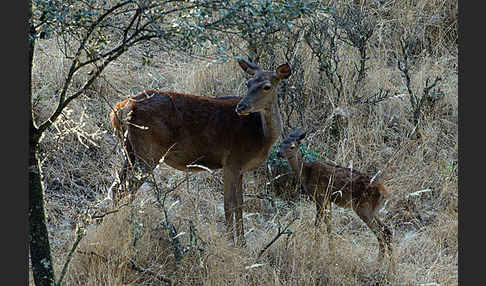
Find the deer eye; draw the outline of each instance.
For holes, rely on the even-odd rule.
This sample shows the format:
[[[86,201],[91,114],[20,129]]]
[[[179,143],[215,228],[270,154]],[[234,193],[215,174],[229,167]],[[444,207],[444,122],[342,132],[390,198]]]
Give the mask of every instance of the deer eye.
[[[271,89],[271,85],[264,85],[263,88],[263,90],[268,91]]]

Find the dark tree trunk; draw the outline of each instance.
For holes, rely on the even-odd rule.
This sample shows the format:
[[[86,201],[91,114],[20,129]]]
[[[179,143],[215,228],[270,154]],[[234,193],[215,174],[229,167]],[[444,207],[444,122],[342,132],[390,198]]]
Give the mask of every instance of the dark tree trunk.
[[[32,89],[31,82],[33,58],[35,39],[35,31],[31,17],[32,15],[32,2],[29,0],[29,24],[28,39],[29,43],[28,48],[29,71],[28,80],[28,91],[29,125],[29,206],[28,212],[29,226],[28,239],[32,269],[35,285],[55,285],[55,278],[48,235],[48,231],[46,223],[46,217],[44,205],[44,192],[40,164],[37,155],[38,144],[42,135],[34,125],[31,102],[32,96]]]
[[[30,145],[29,166],[29,211],[28,215],[29,219],[29,233],[28,239],[30,250],[30,256],[32,267],[32,271],[34,279],[35,285],[54,285],[55,277],[52,262],[51,254],[44,204],[44,192],[42,184],[42,177],[40,171],[40,166],[39,161],[36,155],[36,146]],[[31,143],[33,143],[31,137]]]

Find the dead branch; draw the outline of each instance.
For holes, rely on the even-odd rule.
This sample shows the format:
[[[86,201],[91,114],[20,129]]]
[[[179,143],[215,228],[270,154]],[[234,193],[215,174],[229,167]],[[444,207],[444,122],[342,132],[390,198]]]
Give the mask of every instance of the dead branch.
[[[118,208],[111,210],[99,215],[94,215],[90,217],[93,219],[101,219],[108,215],[115,213],[116,213],[122,209],[120,208],[122,208],[128,205],[130,203],[125,203],[121,205]]]
[[[410,104],[412,111],[412,116],[414,125],[417,126],[421,116],[423,107],[425,102],[431,98],[429,94],[430,90],[435,87],[441,79],[440,77],[436,77],[433,83],[429,85],[429,78],[426,79],[425,87],[423,88],[423,92],[420,97],[413,92],[411,86],[411,80],[409,72],[409,56],[414,42],[410,35],[409,37],[402,36],[399,41],[400,45],[401,54],[399,59],[395,54],[397,61],[397,68],[402,72],[402,76],[405,80],[405,84],[409,95],[410,95]]]
[[[94,256],[99,258],[103,260],[104,263],[108,262],[108,259],[106,257],[96,253],[97,252],[92,251],[88,252],[78,250],[77,253],[90,256]]]
[[[280,227],[278,228],[278,232],[276,236],[261,250],[256,259],[256,263],[259,262],[260,259],[264,252],[284,234],[289,235],[293,234],[292,233],[288,228],[299,218],[295,216],[283,229]]]
[[[76,239],[67,257],[62,270],[61,273],[60,277],[56,285],[61,285],[62,281],[64,278],[71,260],[75,251],[82,239],[86,236],[87,232],[86,227],[88,222],[90,221],[80,219],[80,221],[77,226],[76,231]]]
[[[156,273],[147,269],[144,269],[139,266],[131,259],[129,259],[131,269],[143,274],[148,274],[153,276],[159,280],[159,281],[164,282],[170,285],[173,285],[173,281],[165,275]]]

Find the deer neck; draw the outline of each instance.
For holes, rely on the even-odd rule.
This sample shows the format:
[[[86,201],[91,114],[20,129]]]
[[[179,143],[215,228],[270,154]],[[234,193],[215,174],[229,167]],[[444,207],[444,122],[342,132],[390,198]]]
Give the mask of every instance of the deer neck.
[[[270,144],[270,148],[276,140],[277,141],[281,134],[282,130],[282,121],[280,112],[278,104],[278,99],[276,94],[273,96],[275,97],[272,103],[269,107],[265,108],[263,112],[261,112],[262,125],[264,137],[266,142]]]
[[[295,155],[292,157],[288,159],[290,165],[293,172],[297,177],[298,182],[305,188],[305,184],[304,184],[307,174],[307,170],[305,167],[305,163],[303,159],[303,157],[300,151],[297,151]]]

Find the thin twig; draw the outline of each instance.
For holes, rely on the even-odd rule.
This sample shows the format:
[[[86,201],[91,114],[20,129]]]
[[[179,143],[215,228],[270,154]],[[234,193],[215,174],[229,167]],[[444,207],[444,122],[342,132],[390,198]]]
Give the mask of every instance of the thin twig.
[[[86,230],[85,226],[79,226],[76,231],[77,235],[76,239],[67,257],[65,262],[59,279],[56,285],[61,285],[62,281],[64,278],[68,268],[69,264],[76,249],[84,236],[86,236]]]
[[[274,243],[283,235],[285,234],[289,235],[293,233],[288,229],[298,218],[299,217],[295,217],[282,229],[279,227],[277,235],[261,250],[257,257],[256,262],[256,263],[259,262],[260,259],[264,252]]]
[[[424,97],[425,96],[427,96],[430,90],[431,89],[435,87],[437,85],[438,81],[439,81],[443,80],[441,78],[437,76],[433,83],[430,85],[428,85],[429,81],[428,77],[426,81],[426,86],[423,90]]]
[[[108,215],[111,214],[115,213],[121,210],[121,208],[126,206],[130,203],[125,203],[121,205],[116,209],[112,210],[100,215],[94,215],[90,218],[94,219],[98,219],[103,218]]]
[[[134,270],[141,273],[145,274],[149,274],[157,278],[157,279],[170,285],[173,285],[173,283],[171,279],[166,276],[165,275],[156,273],[147,269],[144,269],[135,264],[135,262],[131,259],[129,259],[130,263],[130,267]]]
[[[78,250],[77,253],[78,253],[86,255],[95,256],[102,259],[105,263],[109,261],[108,260],[106,257],[96,253],[93,251],[87,252]]]

